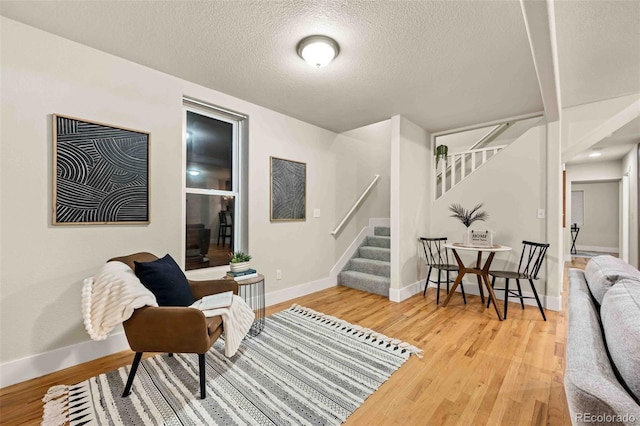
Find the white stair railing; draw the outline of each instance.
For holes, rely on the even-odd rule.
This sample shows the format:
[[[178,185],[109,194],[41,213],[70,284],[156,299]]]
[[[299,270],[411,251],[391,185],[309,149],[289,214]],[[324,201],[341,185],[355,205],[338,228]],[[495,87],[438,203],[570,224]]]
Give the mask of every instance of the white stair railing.
[[[508,145],[501,145],[478,149],[474,149],[448,155],[445,162],[443,159],[438,162],[438,170],[436,170],[436,182],[437,198],[438,198],[454,187],[481,166],[487,162],[487,160],[494,156]]]
[[[342,220],[337,226],[331,233],[331,235],[336,235],[341,229],[345,224],[351,216],[357,209],[375,185],[379,179],[380,175],[376,174],[371,182],[358,199],[349,211]]]

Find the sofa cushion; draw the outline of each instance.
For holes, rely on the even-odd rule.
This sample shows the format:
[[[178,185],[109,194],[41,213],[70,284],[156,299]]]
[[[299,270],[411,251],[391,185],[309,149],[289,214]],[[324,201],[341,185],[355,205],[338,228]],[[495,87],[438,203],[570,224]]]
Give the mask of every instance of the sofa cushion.
[[[604,296],[600,311],[602,323],[609,352],[615,366],[624,383],[635,397],[640,402],[640,282],[624,279],[617,282]]]
[[[609,255],[592,257],[585,268],[585,276],[590,290],[593,296],[600,305],[604,296],[609,289],[621,279],[628,279],[640,282],[640,271],[622,260]]]
[[[188,306],[194,303],[195,299],[192,292],[186,277],[180,268],[171,256],[167,253],[164,257],[151,262],[135,262],[135,273],[141,281],[155,296],[159,306]]]
[[[568,328],[564,382],[567,399],[572,416],[573,423],[577,424],[578,418],[586,413],[601,416],[631,416],[640,420],[640,406],[632,398],[628,391],[621,385],[614,372],[608,357],[596,307],[587,286],[583,270],[569,269]]]

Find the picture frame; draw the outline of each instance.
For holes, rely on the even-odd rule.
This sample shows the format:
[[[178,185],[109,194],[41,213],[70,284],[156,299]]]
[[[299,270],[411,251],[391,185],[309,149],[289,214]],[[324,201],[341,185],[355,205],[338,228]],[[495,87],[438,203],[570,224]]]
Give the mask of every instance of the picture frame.
[[[150,133],[53,113],[53,186],[52,221],[53,225],[105,225],[150,224],[149,211],[149,161]]]
[[[270,156],[270,219],[273,222],[284,221],[306,221],[306,163]]]

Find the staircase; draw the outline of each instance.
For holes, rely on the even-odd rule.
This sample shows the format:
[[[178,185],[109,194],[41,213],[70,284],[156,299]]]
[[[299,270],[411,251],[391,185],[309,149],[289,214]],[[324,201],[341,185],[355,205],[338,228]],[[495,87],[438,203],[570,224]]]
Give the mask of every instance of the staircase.
[[[338,276],[338,285],[340,285],[388,297],[390,285],[390,228],[386,227],[374,227],[374,235],[365,237],[366,239]]]

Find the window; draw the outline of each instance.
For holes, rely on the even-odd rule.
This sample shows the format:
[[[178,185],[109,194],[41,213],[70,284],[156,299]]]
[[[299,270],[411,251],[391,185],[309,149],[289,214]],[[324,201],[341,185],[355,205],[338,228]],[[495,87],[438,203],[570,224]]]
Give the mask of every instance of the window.
[[[246,250],[246,181],[246,117],[189,99],[184,99],[185,181],[185,269],[188,270],[225,265],[229,260],[229,253],[235,250]]]

